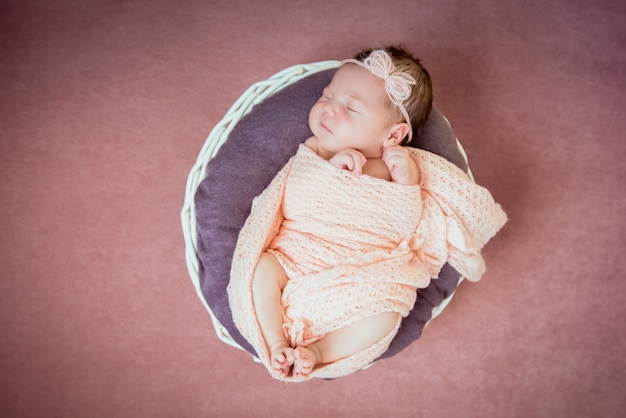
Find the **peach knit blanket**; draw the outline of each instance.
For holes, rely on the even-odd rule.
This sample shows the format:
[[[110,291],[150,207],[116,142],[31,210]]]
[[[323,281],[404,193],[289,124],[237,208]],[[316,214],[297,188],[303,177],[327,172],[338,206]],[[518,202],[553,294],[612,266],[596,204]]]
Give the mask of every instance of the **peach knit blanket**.
[[[470,281],[478,281],[486,269],[479,251],[506,222],[506,215],[487,190],[473,183],[462,171],[439,156],[426,151],[409,148],[421,172],[419,185],[407,186],[366,176],[356,177],[331,165],[302,144],[297,153],[277,175],[268,187],[254,200],[251,213],[240,233],[233,260],[228,291],[234,321],[244,337],[253,345],[261,360],[275,378],[294,380],[275,376],[269,362],[269,354],[257,321],[251,293],[251,280],[258,257],[265,250],[272,251],[290,277],[282,296],[285,335],[293,346],[310,344],[330,332],[377,313],[392,311],[407,316],[416,299],[416,289],[426,287],[437,274],[446,261]],[[347,358],[315,369],[309,377],[332,378],[346,375],[365,367],[385,352],[400,326],[399,320],[394,330],[376,344]]]

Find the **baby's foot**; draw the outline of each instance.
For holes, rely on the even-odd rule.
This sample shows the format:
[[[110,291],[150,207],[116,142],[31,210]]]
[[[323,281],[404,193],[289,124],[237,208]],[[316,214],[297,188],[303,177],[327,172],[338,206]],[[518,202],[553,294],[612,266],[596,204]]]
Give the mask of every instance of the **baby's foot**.
[[[314,368],[321,360],[319,352],[317,348],[312,345],[307,347],[299,347],[295,348],[294,352],[295,360],[293,367],[293,376],[299,378],[303,378],[307,376],[312,372]]]
[[[295,360],[294,349],[288,346],[285,341],[278,341],[270,345],[271,365],[280,377],[288,377]]]

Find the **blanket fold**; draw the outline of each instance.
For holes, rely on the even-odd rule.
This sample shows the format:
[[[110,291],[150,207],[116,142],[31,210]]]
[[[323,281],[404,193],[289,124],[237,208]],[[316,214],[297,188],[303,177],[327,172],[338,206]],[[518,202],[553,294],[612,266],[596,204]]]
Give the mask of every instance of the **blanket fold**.
[[[478,281],[486,269],[479,250],[506,223],[506,216],[487,190],[474,184],[462,171],[439,156],[426,151],[409,148],[419,168],[420,184],[408,186],[364,176],[356,177],[322,159],[302,144],[297,153],[278,174],[262,194],[255,198],[250,215],[240,233],[233,260],[228,291],[234,321],[241,333],[254,347],[261,361],[275,378],[294,380],[276,376],[270,364],[269,354],[256,318],[251,289],[252,276],[260,254],[266,250],[275,255],[289,278],[282,295],[285,336],[292,346],[311,344],[331,332],[378,313],[392,311],[400,314],[398,322],[392,331],[379,342],[352,356],[315,369],[309,377],[332,378],[346,375],[365,367],[385,352],[400,326],[400,316],[407,316],[415,302],[417,288],[426,287],[447,261],[464,276],[473,281]]]

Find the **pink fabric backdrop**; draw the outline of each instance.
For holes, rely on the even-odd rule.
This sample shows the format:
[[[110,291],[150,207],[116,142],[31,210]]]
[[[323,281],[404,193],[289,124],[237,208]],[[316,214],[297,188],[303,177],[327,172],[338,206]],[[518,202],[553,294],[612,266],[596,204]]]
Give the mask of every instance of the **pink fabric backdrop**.
[[[13,417],[200,417],[332,416],[341,417],[617,417],[626,415],[625,236],[626,119],[626,7],[622,1],[532,0],[521,2],[443,0],[249,1],[2,1],[0,8],[0,416]],[[447,310],[424,333],[421,339],[396,357],[345,379],[288,385],[274,381],[247,354],[220,343],[187,275],[179,216],[187,175],[209,131],[248,86],[294,64],[348,57],[361,48],[400,42],[422,57],[434,80],[437,106],[449,117],[468,154],[474,175],[506,209],[511,221],[485,250],[489,271],[479,284],[464,284]]]

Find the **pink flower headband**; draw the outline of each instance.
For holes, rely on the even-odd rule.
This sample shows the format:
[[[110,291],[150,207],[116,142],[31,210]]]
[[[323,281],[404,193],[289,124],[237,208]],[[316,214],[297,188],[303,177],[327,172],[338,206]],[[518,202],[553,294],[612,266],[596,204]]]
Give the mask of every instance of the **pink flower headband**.
[[[349,59],[342,61],[342,65],[346,63],[353,63],[361,66],[369,71],[374,75],[384,80],[385,84],[385,89],[391,101],[398,107],[409,127],[408,138],[410,142],[412,138],[412,127],[408,113],[402,103],[410,96],[412,85],[416,84],[415,78],[405,72],[395,71],[395,67],[389,54],[383,50],[373,50],[370,54],[363,62],[353,59]]]

